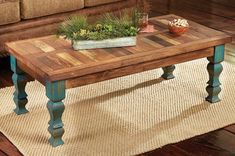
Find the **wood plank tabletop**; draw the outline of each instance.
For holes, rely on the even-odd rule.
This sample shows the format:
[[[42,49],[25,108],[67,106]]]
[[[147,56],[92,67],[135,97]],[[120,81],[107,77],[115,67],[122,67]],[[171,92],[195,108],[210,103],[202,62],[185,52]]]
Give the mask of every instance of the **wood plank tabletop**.
[[[189,31],[181,36],[175,36],[168,32],[168,21],[179,17],[175,15],[168,15],[151,18],[149,23],[154,25],[156,32],[152,33],[138,35],[137,44],[135,47],[128,47],[104,49],[86,50],[74,51],[71,46],[70,42],[55,36],[49,36],[6,43],[6,47],[7,51],[16,57],[20,64],[26,71],[28,68],[30,74],[35,78],[42,82],[46,80],[54,81],[70,79],[90,74],[109,70],[155,60],[165,59],[169,57],[175,56],[209,48],[218,45],[224,44],[232,41],[231,37],[223,33],[196,23],[192,21],[188,21],[190,26]]]

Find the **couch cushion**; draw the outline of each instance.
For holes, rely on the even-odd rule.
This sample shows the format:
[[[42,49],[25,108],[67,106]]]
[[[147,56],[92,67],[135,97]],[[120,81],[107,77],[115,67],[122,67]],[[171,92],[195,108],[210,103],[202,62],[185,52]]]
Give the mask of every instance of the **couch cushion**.
[[[14,23],[20,21],[20,13],[19,4],[19,0],[0,0],[0,25],[6,25],[4,24]]]
[[[85,7],[97,6],[98,5],[104,4],[111,3],[119,1],[123,1],[121,0],[85,0]]]
[[[58,13],[76,10],[80,9],[84,7],[84,0],[21,0],[21,16],[23,19],[27,19],[44,16],[53,14]]]

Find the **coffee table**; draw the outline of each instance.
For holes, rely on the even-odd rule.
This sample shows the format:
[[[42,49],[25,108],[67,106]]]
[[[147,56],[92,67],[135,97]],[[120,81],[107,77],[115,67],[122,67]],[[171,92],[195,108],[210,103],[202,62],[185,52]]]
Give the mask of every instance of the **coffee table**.
[[[64,104],[62,101],[65,97],[65,93],[66,89],[77,87],[110,79],[132,74],[162,67],[164,71],[162,76],[165,80],[174,78],[173,72],[176,64],[188,61],[207,57],[209,61],[207,68],[209,75],[208,85],[206,89],[208,93],[206,100],[212,103],[220,101],[218,95],[221,90],[220,85],[219,76],[222,71],[222,67],[221,63],[224,59],[224,44],[232,41],[231,37],[221,32],[214,30],[189,20],[190,28],[188,32],[181,36],[175,36],[169,33],[167,24],[169,20],[180,17],[173,15],[167,15],[165,16],[155,17],[150,19],[150,23],[154,25],[156,32],[147,34],[142,34],[138,36],[137,46],[133,47],[73,51],[70,42],[54,36],[48,36],[37,38],[6,43],[6,48],[11,55],[11,68],[14,73],[12,78],[15,86],[14,99],[16,106],[15,113],[19,115],[29,112],[25,107],[28,101],[25,89],[27,80],[26,73],[44,85],[46,89],[46,95],[49,99],[47,106],[50,114],[50,118],[48,130],[52,136],[49,140],[50,144],[54,147],[64,144],[62,137],[64,133],[63,123],[61,118],[65,108]]]

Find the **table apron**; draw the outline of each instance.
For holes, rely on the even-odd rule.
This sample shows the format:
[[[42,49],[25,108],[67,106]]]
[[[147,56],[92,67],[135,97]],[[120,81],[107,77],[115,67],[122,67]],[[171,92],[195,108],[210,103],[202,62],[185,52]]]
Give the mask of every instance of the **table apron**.
[[[165,67],[170,65],[177,64],[197,59],[213,56],[214,54],[214,46],[210,48],[204,49],[202,50],[178,55],[158,60],[150,61],[123,67],[105,71],[91,74],[71,79],[66,80],[66,88],[74,88],[76,87],[94,83],[119,77],[137,73],[158,68]]]

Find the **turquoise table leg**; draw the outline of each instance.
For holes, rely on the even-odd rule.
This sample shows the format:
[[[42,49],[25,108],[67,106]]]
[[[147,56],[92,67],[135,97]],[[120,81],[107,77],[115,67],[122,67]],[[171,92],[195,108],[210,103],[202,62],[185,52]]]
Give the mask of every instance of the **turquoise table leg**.
[[[209,63],[207,67],[207,68],[209,75],[209,80],[207,83],[208,85],[206,89],[209,95],[208,96],[206,99],[208,102],[213,103],[219,102],[220,100],[218,96],[221,91],[221,87],[220,86],[221,84],[219,80],[219,77],[223,69],[221,62],[224,61],[224,45],[219,45],[221,46],[216,46],[214,49],[214,54],[212,57],[208,57]]]
[[[164,75],[163,73],[162,78],[166,79],[167,80],[175,78],[175,75],[174,77],[173,72],[175,69],[176,68],[175,65],[171,65],[171,66],[164,67],[162,68],[164,72]]]
[[[50,118],[48,130],[50,132],[51,136],[49,140],[50,144],[54,147],[64,144],[62,137],[64,133],[63,123],[61,118],[65,108],[64,104],[62,101],[65,97],[65,82],[63,81],[59,81],[55,82],[46,82],[46,94],[49,99],[48,104],[47,102],[47,107],[50,114]]]
[[[15,57],[11,55],[10,58],[11,65],[11,69],[14,73],[12,77],[13,82],[15,87],[14,98],[14,100],[16,107],[14,111],[17,115],[20,115],[28,112],[28,111],[25,107],[28,101],[27,99],[27,95],[25,91],[25,87],[27,82],[27,79],[24,72],[18,67],[16,58]]]

